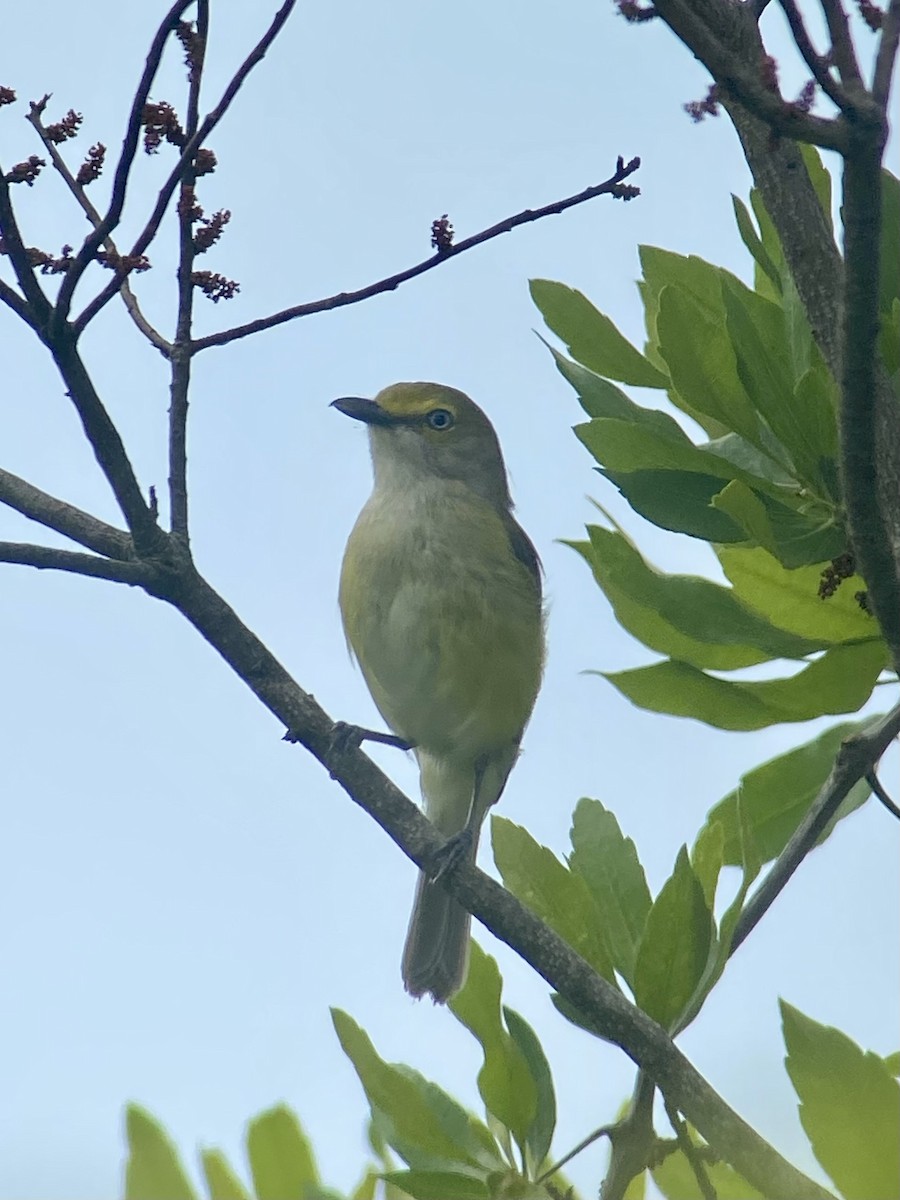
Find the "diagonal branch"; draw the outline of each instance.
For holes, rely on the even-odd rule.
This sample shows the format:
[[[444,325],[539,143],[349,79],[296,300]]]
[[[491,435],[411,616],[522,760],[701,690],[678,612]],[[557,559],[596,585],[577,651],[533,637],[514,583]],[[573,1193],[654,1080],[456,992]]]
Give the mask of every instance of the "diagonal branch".
[[[26,301],[8,284],[0,278],[0,300],[4,303],[24,322],[37,332],[37,327],[34,316]]]
[[[32,327],[39,331],[45,327],[52,310],[50,303],[39,284],[36,277],[20,232],[11,200],[10,185],[0,164],[0,235],[3,239],[5,253],[9,258],[31,317],[24,317]],[[19,312],[22,302],[10,288],[3,293],[4,301]]]
[[[343,292],[318,300],[296,305],[266,317],[198,339],[192,344],[194,353],[215,346],[219,346],[302,317],[351,305],[396,289],[400,285],[441,265],[450,259],[524,224],[539,220],[550,215],[556,215],[601,195],[611,195],[616,198],[630,199],[639,194],[639,189],[623,185],[623,181],[640,168],[641,160],[637,157],[626,163],[619,157],[616,170],[610,178],[581,192],[534,210],[526,209],[456,244],[441,249],[434,255],[408,268],[351,292]]]
[[[132,248],[130,256],[137,257],[142,254],[155,236],[172,196],[202,143],[223,118],[252,69],[262,60],[296,5],[296,0],[285,0],[266,32],[238,69],[227,86],[218,104],[205,118],[194,135],[186,143],[179,159],[159,193],[156,204],[147,223]],[[86,307],[74,322],[74,328],[80,334],[118,290],[120,279],[113,279]]]
[[[861,91],[865,90],[850,31],[848,19],[841,0],[820,0],[821,6],[828,28],[831,40],[833,58],[843,83]]]
[[[24,516],[108,558],[124,561],[134,558],[131,539],[127,533],[110,525],[69,503],[52,496],[10,472],[0,468],[0,501]]]
[[[820,88],[832,101],[838,109],[843,110],[849,106],[848,98],[840,86],[830,74],[828,62],[815,50],[795,0],[780,0],[781,6],[784,12],[798,49]]]
[[[785,848],[743,910],[735,928],[730,951],[732,955],[755,927],[786,885],[807,854],[814,848],[825,829],[852,788],[872,771],[890,744],[900,733],[900,704],[868,730],[850,737],[842,744],[828,778]]]
[[[156,575],[155,569],[144,563],[115,561],[87,554],[38,545],[23,543],[0,542],[0,563],[25,565],[40,569],[52,569],[146,588],[151,585]]]
[[[123,212],[128,181],[138,145],[144,109],[168,39],[184,12],[195,0],[176,0],[158,28],[150,48],[132,105],[121,152],[114,176],[109,207],[105,216],[81,246],[62,282],[54,312],[55,330],[60,329],[68,317],[74,292],[81,277],[105,239],[117,227]],[[119,290],[121,280],[115,280],[115,291]]]
[[[69,326],[64,326],[50,347],[56,365],[66,384],[69,395],[81,420],[87,438],[98,462],[111,488],[133,538],[136,552],[139,556],[159,548],[163,535],[149,506],[145,502],[120,435],[102,402],[78,353],[73,332]]]
[[[573,949],[500,885],[474,866],[464,865],[446,876],[446,887],[481,922],[531,965],[551,986],[579,1010],[599,1036],[620,1046],[656,1083],[713,1148],[761,1191],[798,1200],[834,1200],[828,1192],[798,1171],[752,1130],[725,1102],[679,1050],[666,1032],[627,1000],[616,987],[600,977]],[[420,868],[428,864],[444,841],[420,810],[357,748],[336,746],[332,721],[312,697],[302,691],[272,654],[189,563],[175,575],[160,578],[148,591],[173,604],[226,661],[257,697],[327,769],[353,800],[371,816]]]
[[[32,102],[27,119],[36,130],[55,168],[64,181],[68,189],[82,209],[95,230],[101,225],[103,219],[89,198],[83,186],[76,180],[55,144],[48,135],[41,118],[50,95],[45,95],[40,102]],[[170,354],[172,345],[150,323],[144,315],[127,279],[122,280],[119,290],[125,307],[137,328],[167,358]],[[118,257],[118,250],[111,236],[103,238],[103,246]]]

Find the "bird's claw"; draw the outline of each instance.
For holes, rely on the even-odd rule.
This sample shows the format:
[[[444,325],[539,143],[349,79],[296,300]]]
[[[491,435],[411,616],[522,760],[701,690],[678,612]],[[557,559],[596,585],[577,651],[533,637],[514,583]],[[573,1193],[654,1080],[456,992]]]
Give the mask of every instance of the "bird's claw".
[[[448,838],[433,856],[427,874],[429,881],[433,883],[438,881],[455,868],[463,861],[470,856],[473,843],[473,835],[471,829],[466,828]]]

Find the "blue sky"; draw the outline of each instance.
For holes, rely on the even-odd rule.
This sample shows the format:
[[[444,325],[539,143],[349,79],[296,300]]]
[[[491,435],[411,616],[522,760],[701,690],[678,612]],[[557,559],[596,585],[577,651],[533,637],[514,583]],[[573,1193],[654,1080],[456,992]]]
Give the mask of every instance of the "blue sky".
[[[521,518],[544,559],[550,615],[547,679],[501,811],[563,854],[572,810],[582,794],[601,798],[635,842],[655,890],[713,805],[748,767],[813,736],[820,724],[736,736],[636,710],[588,669],[614,670],[650,659],[618,626],[580,559],[557,539],[578,537],[601,498],[660,568],[711,573],[705,547],[642,524],[597,476],[570,430],[581,410],[539,341],[526,281],[545,276],[579,287],[639,345],[644,335],[635,281],[641,242],[705,256],[747,277],[748,265],[732,221],[730,193],[747,194],[749,177],[726,119],[692,125],[680,106],[705,93],[704,72],[661,26],[629,27],[603,3],[333,3],[300,7],[210,143],[221,164],[199,195],[206,209],[231,208],[232,224],[205,266],[241,280],[241,295],[228,305],[197,302],[201,333],[369,282],[427,256],[430,221],[447,211],[459,237],[607,178],[618,154],[642,157],[641,198],[625,206],[605,198],[505,236],[369,304],[313,317],[203,355],[195,363],[190,452],[194,554],[202,571],[332,716],[372,724],[378,717],[345,651],[335,599],[341,549],[370,483],[364,432],[327,407],[337,394],[369,394],[398,379],[435,379],[464,389],[487,410],[501,437]],[[198,1144],[223,1146],[237,1161],[245,1119],[281,1099],[295,1107],[312,1138],[327,1182],[349,1188],[362,1162],[365,1100],[330,1028],[329,1004],[347,1008],[387,1058],[408,1062],[475,1107],[478,1052],[447,1012],[410,1001],[399,984],[399,961],[415,869],[303,751],[280,742],[281,729],[178,615],[143,595],[116,585],[6,566],[0,591],[4,813],[0,857],[0,953],[7,980],[0,996],[0,1196],[68,1200],[118,1194],[123,1102],[134,1098],[160,1116],[191,1163]],[[782,1061],[777,996],[883,1054],[897,1048],[897,824],[870,804],[815,853],[738,955],[682,1046],[724,1096],[769,1139],[812,1171]],[[51,0],[5,13],[0,79],[26,101],[53,91],[52,119],[74,107],[86,115],[72,163],[97,139],[116,147],[161,5],[89,0],[73,23],[70,6]],[[112,522],[118,517],[54,371],[25,330],[3,316],[2,465]],[[508,1001],[539,1029],[559,1082],[559,1154],[613,1115],[632,1085],[625,1056],[576,1032],[555,1015],[543,985],[483,931],[478,940],[501,961]],[[85,338],[84,353],[144,483],[165,491],[166,364],[112,305]],[[226,1],[214,5],[205,110],[269,19],[269,7]],[[51,251],[84,235],[84,220],[51,173],[16,195],[28,241]],[[166,228],[137,287],[150,318],[171,331],[174,230]],[[141,229],[169,159],[138,162],[124,229]],[[39,151],[19,108],[0,113],[4,167]],[[183,71],[173,52],[152,97],[181,105]],[[596,1189],[603,1158],[592,1150],[570,1172],[587,1195]],[[372,753],[415,796],[413,765],[393,752]],[[0,538],[42,541],[42,532],[0,511]],[[802,78],[784,57],[785,91]]]

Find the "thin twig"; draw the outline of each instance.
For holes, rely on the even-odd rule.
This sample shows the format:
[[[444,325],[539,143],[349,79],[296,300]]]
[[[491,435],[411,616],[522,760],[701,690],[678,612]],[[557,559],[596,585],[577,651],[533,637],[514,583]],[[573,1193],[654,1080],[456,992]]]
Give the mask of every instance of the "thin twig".
[[[610,1137],[615,1127],[612,1125],[604,1125],[595,1130],[582,1140],[572,1149],[539,1176],[534,1182],[537,1187],[550,1179],[561,1170],[573,1159],[584,1150],[603,1137]]]
[[[900,731],[900,704],[874,726],[845,740],[838,753],[833,768],[803,820],[743,910],[735,928],[730,950],[732,955],[755,927],[778,896],[808,853],[814,848],[823,832],[854,785],[868,774]]]
[[[850,31],[848,19],[841,0],[820,0],[832,43],[832,56],[843,84],[861,90],[865,90]]]
[[[888,104],[894,65],[896,59],[900,37],[900,0],[891,0],[883,19],[880,39],[873,76],[872,95],[886,115]]]
[[[779,0],[784,12],[798,49],[820,88],[841,111],[851,106],[849,99],[843,90],[830,74],[827,61],[817,53],[812,43],[801,14],[794,0]]]
[[[894,802],[890,796],[881,784],[875,771],[874,770],[866,774],[865,779],[873,793],[886,809],[895,817],[900,819],[900,808]]]
[[[128,180],[137,150],[145,106],[167,42],[182,14],[195,0],[176,0],[158,28],[151,45],[132,105],[121,152],[114,176],[109,207],[101,222],[85,240],[65,276],[58,295],[54,313],[54,330],[58,330],[68,317],[75,289],[89,263],[93,261],[97,250],[117,226],[123,211]],[[120,289],[121,278],[113,280],[114,294]]]
[[[670,1123],[675,1133],[678,1144],[693,1173],[698,1186],[704,1200],[717,1200],[717,1193],[710,1180],[704,1163],[698,1149],[694,1144],[684,1123],[680,1118],[677,1110],[664,1098],[665,1109]]]
[[[84,187],[76,180],[54,142],[48,136],[41,117],[49,96],[44,96],[40,102],[32,103],[27,119],[36,130],[55,168],[92,225],[96,229],[102,224],[102,217],[89,198]],[[137,328],[164,356],[169,357],[172,345],[152,326],[143,313],[127,278],[123,278],[119,290],[125,307]],[[118,248],[110,235],[103,239],[103,246],[118,258]]]
[[[137,257],[142,254],[155,236],[170,201],[188,166],[193,160],[198,148],[224,116],[250,72],[261,61],[293,10],[297,0],[285,0],[266,32],[238,69],[226,88],[219,103],[205,118],[194,136],[188,140],[176,165],[158,194],[157,202],[143,230],[132,247],[130,256]],[[73,324],[79,335],[116,292],[118,283],[115,279],[103,289],[85,308]]]
[[[44,328],[51,312],[50,302],[39,285],[20,232],[11,200],[9,183],[6,178],[2,165],[0,165],[0,234],[3,238],[6,254],[9,258],[31,316],[27,323],[39,331]],[[12,298],[16,294],[12,292],[3,299],[13,308]]]
[[[177,307],[176,330],[171,369],[168,433],[170,524],[171,532],[188,544],[187,425],[191,368],[191,339],[194,293],[192,274],[195,255],[194,234],[194,187],[196,180],[196,169],[192,158],[187,164],[182,176],[178,209],[179,239],[179,259],[177,273]],[[197,32],[194,47],[190,55],[191,63],[186,129],[188,141],[195,135],[199,124],[199,102],[208,33],[209,11],[208,0],[198,0]]]
[[[0,502],[29,519],[44,526],[105,557],[123,561],[134,558],[131,539],[126,532],[108,524],[71,504],[47,493],[12,473],[0,468]]]
[[[0,563],[24,565],[40,569],[50,569],[137,586],[146,586],[155,579],[156,571],[145,563],[116,561],[87,554],[27,543],[0,542]]]
[[[351,292],[343,292],[318,300],[296,305],[266,317],[198,339],[193,344],[193,353],[215,346],[220,346],[298,318],[355,304],[374,296],[394,290],[403,283],[440,266],[452,258],[526,223],[536,221],[550,215],[556,215],[601,195],[615,195],[622,183],[640,167],[640,158],[635,158],[626,164],[620,159],[615,173],[607,180],[574,195],[534,210],[526,209],[408,268]]]

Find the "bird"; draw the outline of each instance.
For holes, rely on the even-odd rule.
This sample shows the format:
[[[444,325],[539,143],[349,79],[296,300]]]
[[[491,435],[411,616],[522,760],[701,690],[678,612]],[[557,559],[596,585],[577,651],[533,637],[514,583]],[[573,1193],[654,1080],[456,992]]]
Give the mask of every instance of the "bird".
[[[402,980],[408,993],[443,1004],[463,986],[467,968],[471,915],[445,890],[440,875],[459,861],[474,862],[482,821],[504,790],[540,687],[546,653],[541,564],[534,545],[514,517],[505,465],[496,433],[487,416],[466,394],[452,387],[430,382],[401,382],[385,388],[373,398],[349,396],[332,401],[336,410],[367,425],[374,477],[373,489],[349,536],[340,574],[339,603],[346,640],[379,712],[396,737],[390,740],[416,754],[425,814],[446,840],[438,863],[419,877],[402,960]]]

